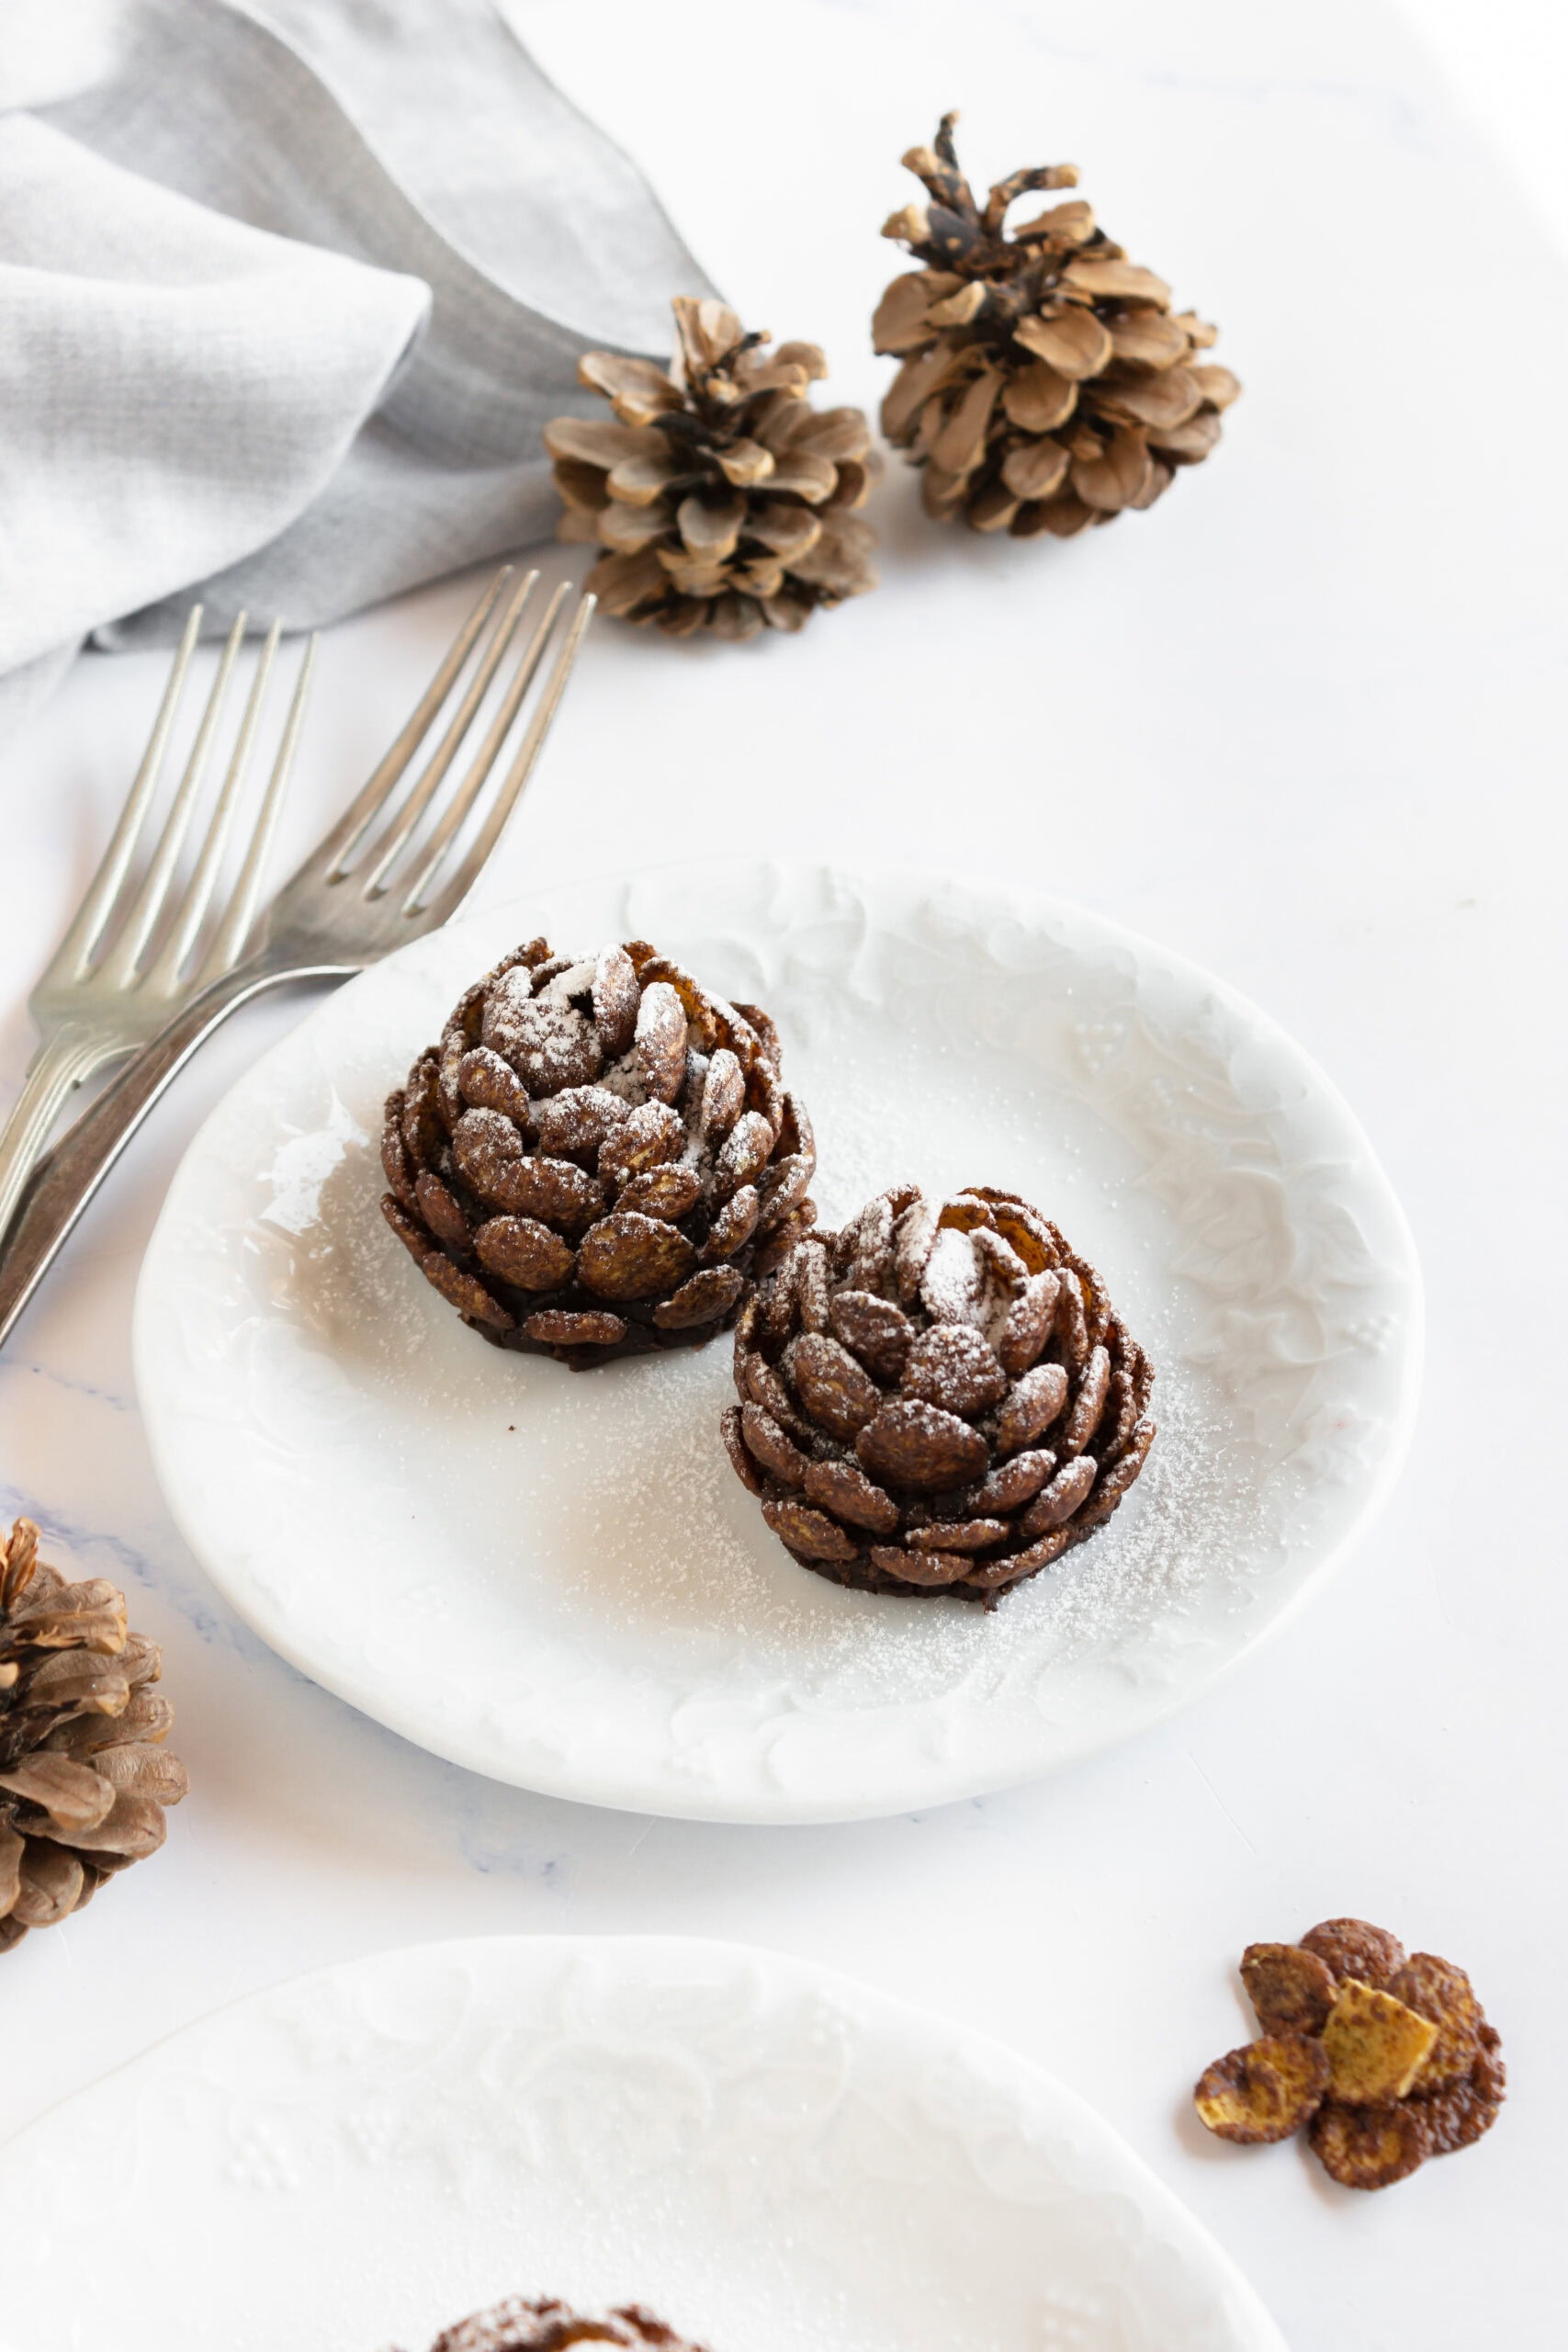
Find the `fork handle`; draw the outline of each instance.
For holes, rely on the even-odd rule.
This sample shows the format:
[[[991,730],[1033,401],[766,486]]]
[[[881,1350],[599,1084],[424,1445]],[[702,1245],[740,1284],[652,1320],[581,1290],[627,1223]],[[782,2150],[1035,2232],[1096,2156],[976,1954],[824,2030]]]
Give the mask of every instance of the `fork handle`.
[[[70,1129],[39,1170],[16,1222],[0,1250],[0,1345],[4,1341],[93,1195],[148,1114],[198,1046],[243,1003],[288,980],[348,977],[351,967],[331,965],[276,968],[261,958],[238,967],[178,1015],[118,1074]]]
[[[67,1025],[45,1040],[35,1054],[25,1077],[21,1091],[0,1136],[0,1236],[4,1236],[36,1166],[44,1153],[55,1120],[73,1090],[102,1062],[84,1031]]]

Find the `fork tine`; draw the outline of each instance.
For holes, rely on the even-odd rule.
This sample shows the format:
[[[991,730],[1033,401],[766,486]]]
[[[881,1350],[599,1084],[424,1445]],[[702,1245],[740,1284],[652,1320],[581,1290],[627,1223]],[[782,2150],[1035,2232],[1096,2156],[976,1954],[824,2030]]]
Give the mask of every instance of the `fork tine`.
[[[207,914],[233,825],[281,633],[281,620],[274,619],[264,642],[238,735],[197,865],[186,891],[168,938],[146,975],[145,984],[153,989],[174,985],[195,944]]]
[[[541,576],[536,569],[526,573],[499,619],[491,640],[436,750],[395,817],[385,837],[375,845],[371,867],[355,875],[367,896],[378,895],[379,883],[417,826],[456,758],[517,628],[524,607]]]
[[[81,974],[96,946],[125,879],[160,773],[203,616],[201,605],[191,608],[170,673],[149,741],[117,827],[83,902],[56,955],[55,967]]]
[[[463,900],[498,843],[535,764],[559,703],[597,601],[592,594],[582,594],[512,765],[498,790],[491,811],[457,873],[441,895],[441,920],[446,919]],[[401,908],[410,916],[423,911],[423,902],[446,854],[445,844],[441,854],[426,862]]]
[[[248,616],[242,611],[231,629],[192,750],[153,856],[123,928],[105,955],[99,976],[111,985],[127,985],[137,977],[141,956],[160,920],[205,774],[207,762]]]
[[[423,848],[423,864],[420,875],[420,887],[437,870],[448,845],[466,820],[510,731],[522,703],[536,673],[548,639],[571,583],[563,582],[557,587],[517,665],[514,674],[464,779]]]
[[[341,877],[344,863],[402,776],[471,650],[513,570],[504,565],[491,579],[459,629],[414,711],[355,799],[310,862],[331,880]]]
[[[303,722],[319,643],[314,632],[308,640],[275,763],[245,859],[222,921],[197,977],[202,986],[222,976],[240,959],[252,926],[265,869],[288,783]]]

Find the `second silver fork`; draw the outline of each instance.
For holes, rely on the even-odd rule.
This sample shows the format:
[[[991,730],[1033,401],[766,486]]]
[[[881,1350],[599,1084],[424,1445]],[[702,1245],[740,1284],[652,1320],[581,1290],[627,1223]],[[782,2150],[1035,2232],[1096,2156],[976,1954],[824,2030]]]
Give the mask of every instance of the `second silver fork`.
[[[539,576],[533,571],[514,585],[510,567],[496,574],[467,618],[409,720],[347,812],[262,910],[241,954],[164,1026],[68,1132],[39,1172],[0,1254],[0,1344],[4,1340],[85,1204],[147,1113],[198,1046],[243,1002],[291,979],[346,978],[444,922],[457,910],[500,842],[557,710],[596,600],[581,595],[561,635],[547,678],[499,783],[491,780],[570,591],[559,585],[531,628],[460,781],[443,797],[446,783],[514,642]],[[494,616],[494,626],[445,727],[442,711]],[[399,794],[417,756],[440,730],[427,759],[407,793]],[[460,837],[471,818],[475,831],[454,865]],[[297,735],[301,697],[298,692],[289,727]]]
[[[73,921],[28,1001],[41,1040],[0,1137],[0,1237],[4,1234],[62,1106],[74,1088],[106,1066],[150,1042],[173,1016],[237,962],[251,927],[264,868],[299,735],[317,640],[308,644],[276,759],[239,875],[213,937],[197,961],[196,954],[239,810],[240,799],[269,684],[280,632],[276,622],[265,638],[229,764],[194,872],[182,892],[174,888],[246,625],[242,614],[231,632],[183,775],[144,876],[133,887],[130,871],[160,777],[202,617],[199,605],[191,614],[174,662],[151,738],[107,849]]]

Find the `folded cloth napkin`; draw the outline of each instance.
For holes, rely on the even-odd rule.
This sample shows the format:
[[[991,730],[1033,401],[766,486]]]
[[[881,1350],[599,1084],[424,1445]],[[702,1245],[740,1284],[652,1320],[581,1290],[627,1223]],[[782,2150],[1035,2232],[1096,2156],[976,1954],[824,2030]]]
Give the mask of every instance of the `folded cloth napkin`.
[[[488,0],[0,0],[0,719],[53,682],[85,638],[107,647],[170,639],[198,596],[215,630],[241,611],[312,627],[454,569],[548,536],[558,509],[540,430],[551,414],[599,405],[576,384],[578,356],[595,346],[665,356],[671,294],[713,290],[634,164],[547,82]]]

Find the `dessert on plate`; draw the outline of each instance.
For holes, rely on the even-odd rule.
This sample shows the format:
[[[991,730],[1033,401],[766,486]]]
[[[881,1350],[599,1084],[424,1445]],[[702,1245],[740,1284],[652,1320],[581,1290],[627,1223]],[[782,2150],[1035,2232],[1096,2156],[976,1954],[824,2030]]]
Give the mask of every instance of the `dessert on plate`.
[[[586,958],[557,954],[539,937],[512,953],[458,1000],[438,1044],[423,1053],[385,1108],[383,1213],[428,1280],[484,1338],[502,1347],[548,1354],[578,1369],[621,1355],[705,1341],[730,1322],[752,1275],[771,1266],[814,1221],[815,1144],[807,1110],[783,1084],[778,1033],[761,1008],[728,1004],[642,940],[611,945]]]
[[[939,1201],[904,1184],[879,1194],[840,1233],[807,1233],[744,1304],[735,1329],[735,1381],[740,1401],[725,1414],[724,1438],[738,1476],[759,1498],[767,1522],[798,1563],[846,1586],[916,1598],[942,1593],[986,1603],[1052,1564],[1108,1520],[1137,1477],[1156,1431],[1147,1411],[1154,1371],[1110,1303],[1100,1278],[1045,1217],[1016,1195],[980,1186]]]
[[[552,2297],[532,2301],[517,2296],[468,2317],[441,2334],[431,2352],[564,2352],[564,2347],[583,2344],[660,2347],[661,2352],[702,2352],[702,2348],[679,2335],[641,2305],[620,2306],[599,2317],[584,2316]]]

